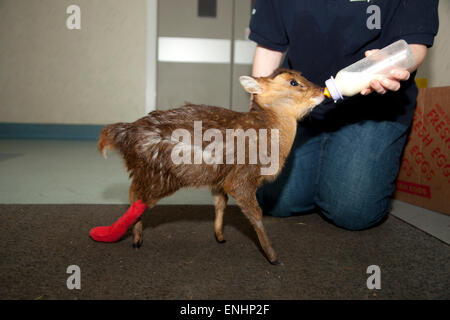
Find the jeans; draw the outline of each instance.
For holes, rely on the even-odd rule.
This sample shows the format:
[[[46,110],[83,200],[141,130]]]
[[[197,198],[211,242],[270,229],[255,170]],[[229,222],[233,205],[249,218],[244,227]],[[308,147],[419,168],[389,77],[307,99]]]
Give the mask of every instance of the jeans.
[[[368,120],[342,126],[334,131],[322,131],[314,126],[304,126],[300,123],[293,146],[280,175],[274,182],[264,184],[258,189],[257,198],[264,212],[280,218],[312,210],[318,208],[324,216],[340,227],[350,230],[360,230],[368,228],[380,222],[389,210],[391,196],[395,189],[395,182],[399,169],[402,152],[408,135],[408,126],[397,122]]]

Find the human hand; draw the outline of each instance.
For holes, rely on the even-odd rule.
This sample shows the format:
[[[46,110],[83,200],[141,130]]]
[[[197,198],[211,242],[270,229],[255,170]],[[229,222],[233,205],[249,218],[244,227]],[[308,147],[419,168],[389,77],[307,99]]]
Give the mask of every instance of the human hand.
[[[384,94],[388,91],[398,91],[401,85],[399,81],[404,81],[408,80],[410,76],[410,71],[403,69],[392,69],[390,78],[386,78],[379,80],[372,80],[370,83],[370,88],[364,89],[360,92],[363,95],[367,95],[374,91],[380,94]],[[365,52],[365,57],[369,56],[379,50],[375,49],[373,50],[369,50]]]

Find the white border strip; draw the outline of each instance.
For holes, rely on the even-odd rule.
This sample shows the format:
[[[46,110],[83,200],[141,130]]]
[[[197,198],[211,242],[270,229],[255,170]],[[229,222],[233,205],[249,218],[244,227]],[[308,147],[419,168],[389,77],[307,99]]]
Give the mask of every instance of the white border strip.
[[[256,47],[256,43],[252,41],[248,40],[235,40],[234,49],[234,63],[237,64],[246,65],[250,65],[253,63],[253,59]]]
[[[210,63],[229,64],[231,60],[230,57],[231,44],[230,40],[224,39],[191,38],[175,37],[159,37],[158,42],[158,61],[165,62],[197,63]]]
[[[157,0],[146,0],[146,15],[147,13],[146,22],[146,91],[145,112],[146,114],[156,109],[156,98],[157,66],[157,60],[156,62],[157,52],[156,48],[157,42]]]
[[[158,37],[158,61],[163,62],[194,63],[210,63],[227,64],[231,63],[230,55],[231,45],[231,41],[226,39],[193,38],[185,37]],[[253,57],[255,51],[256,45],[253,41],[245,40],[236,40],[234,48],[234,64],[252,65]]]

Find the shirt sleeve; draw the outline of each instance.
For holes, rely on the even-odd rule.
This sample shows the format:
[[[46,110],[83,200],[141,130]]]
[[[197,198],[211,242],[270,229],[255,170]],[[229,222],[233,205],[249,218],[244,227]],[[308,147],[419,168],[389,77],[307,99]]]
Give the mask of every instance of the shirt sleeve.
[[[250,22],[250,32],[249,39],[266,48],[283,52],[287,50],[289,42],[285,28],[282,19],[280,8],[279,0],[256,0],[255,5],[252,12],[252,16]]]
[[[438,13],[438,0],[400,0],[400,4],[395,13],[388,29],[390,43],[400,39],[403,39],[410,44],[423,44],[430,48],[433,45],[434,39],[437,33],[439,24]]]

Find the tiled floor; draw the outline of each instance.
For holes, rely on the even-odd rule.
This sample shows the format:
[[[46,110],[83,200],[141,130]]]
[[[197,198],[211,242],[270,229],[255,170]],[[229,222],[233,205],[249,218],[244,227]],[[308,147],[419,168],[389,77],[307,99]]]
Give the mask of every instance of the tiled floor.
[[[30,140],[0,140],[0,203],[7,204],[120,204],[128,203],[128,191],[129,181],[121,159],[114,153],[110,153],[106,161],[98,152],[95,141]],[[428,210],[399,201],[393,201],[391,213],[399,218],[436,237],[445,242],[450,244],[450,216]],[[160,204],[213,204],[212,198],[208,190],[181,190],[171,197],[162,200]],[[234,203],[231,198],[230,204]]]

